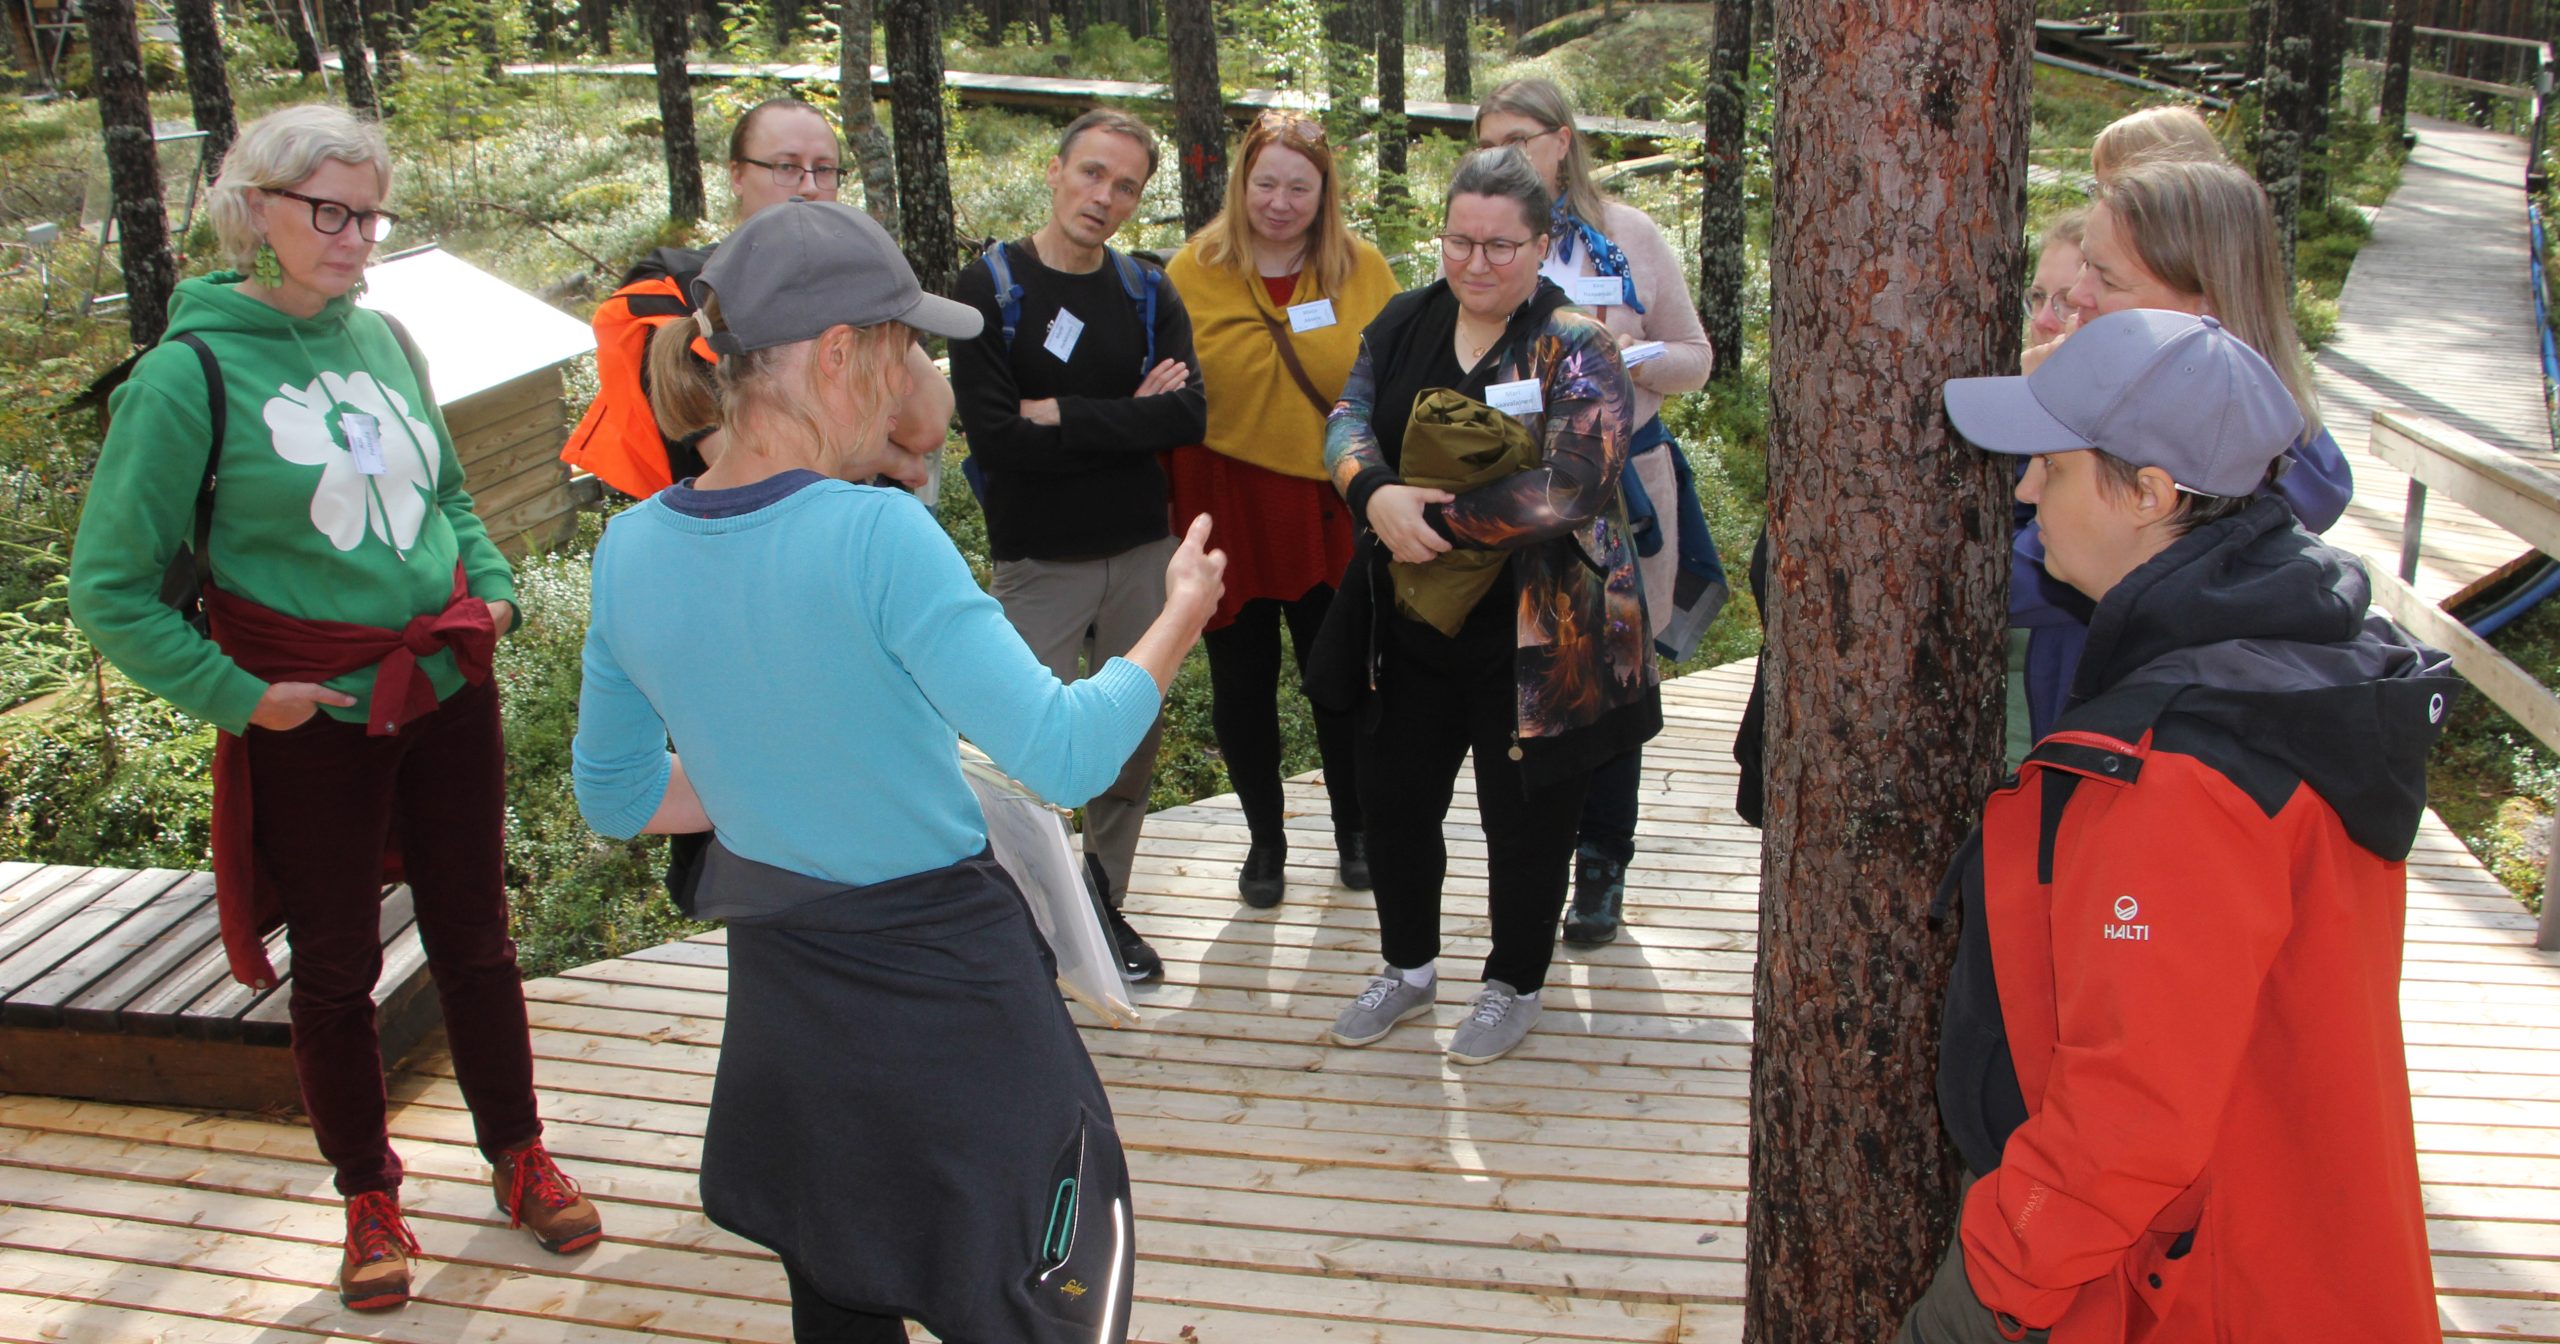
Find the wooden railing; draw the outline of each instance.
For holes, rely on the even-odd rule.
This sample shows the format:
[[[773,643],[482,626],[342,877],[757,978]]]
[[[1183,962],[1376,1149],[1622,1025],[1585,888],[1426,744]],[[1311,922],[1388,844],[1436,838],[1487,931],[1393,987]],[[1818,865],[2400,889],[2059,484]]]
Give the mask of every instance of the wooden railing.
[[[2398,575],[2372,574],[2376,604],[2419,640],[2450,655],[2457,671],[2477,690],[2518,722],[2548,749],[2560,750],[2560,697],[2458,620],[2420,595],[2413,585],[2417,576],[2426,499],[2437,491],[2517,536],[2547,556],[2560,557],[2560,479],[2448,425],[2400,410],[2376,411],[2369,446],[2374,455],[2410,476]],[[2560,948],[2560,864],[2547,861],[2536,947],[2547,952]],[[2560,860],[2560,814],[2553,818],[2551,857]]]

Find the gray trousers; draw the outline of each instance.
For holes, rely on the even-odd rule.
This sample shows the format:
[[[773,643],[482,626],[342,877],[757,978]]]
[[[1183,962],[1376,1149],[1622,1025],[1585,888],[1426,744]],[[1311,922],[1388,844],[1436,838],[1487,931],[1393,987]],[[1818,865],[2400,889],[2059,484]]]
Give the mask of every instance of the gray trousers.
[[[1178,542],[1167,537],[1097,561],[1000,560],[994,567],[990,590],[1035,656],[1064,682],[1076,681],[1132,648],[1161,612],[1164,602],[1164,573]],[[1125,898],[1147,804],[1162,726],[1160,714],[1110,787],[1085,805],[1083,849],[1099,859],[1111,883],[1114,908]]]

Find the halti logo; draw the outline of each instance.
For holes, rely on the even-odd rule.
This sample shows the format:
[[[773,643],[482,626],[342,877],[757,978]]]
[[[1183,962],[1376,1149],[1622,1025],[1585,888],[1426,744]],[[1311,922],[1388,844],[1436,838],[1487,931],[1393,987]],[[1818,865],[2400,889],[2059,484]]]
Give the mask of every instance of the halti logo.
[[[2149,941],[2150,930],[2148,925],[2131,923],[2140,913],[2139,903],[2131,894],[2118,896],[2113,905],[2114,922],[2102,925],[2104,939],[2119,941]]]

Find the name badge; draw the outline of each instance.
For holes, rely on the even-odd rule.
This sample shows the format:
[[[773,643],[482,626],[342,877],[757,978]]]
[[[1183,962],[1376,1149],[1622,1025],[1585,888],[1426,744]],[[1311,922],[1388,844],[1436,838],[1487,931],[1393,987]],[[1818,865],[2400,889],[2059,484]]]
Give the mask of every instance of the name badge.
[[[1043,347],[1061,362],[1069,361],[1086,325],[1068,310],[1060,309],[1051,321]]]
[[[382,476],[388,472],[383,456],[377,420],[371,415],[353,412],[342,412],[340,419],[356,471],[367,476]]]
[[[1660,341],[1643,341],[1626,346],[1622,351],[1622,364],[1631,368],[1659,358],[1667,353],[1667,344]]]
[[[1543,411],[1543,398],[1540,383],[1535,378],[1490,385],[1486,390],[1486,403],[1494,409],[1515,417],[1538,414]]]
[[[1568,289],[1568,297],[1578,305],[1587,307],[1621,305],[1625,303],[1625,282],[1622,277],[1612,276],[1575,277]]]
[[[1330,299],[1318,299],[1291,306],[1287,310],[1292,331],[1300,333],[1332,326],[1338,321]]]

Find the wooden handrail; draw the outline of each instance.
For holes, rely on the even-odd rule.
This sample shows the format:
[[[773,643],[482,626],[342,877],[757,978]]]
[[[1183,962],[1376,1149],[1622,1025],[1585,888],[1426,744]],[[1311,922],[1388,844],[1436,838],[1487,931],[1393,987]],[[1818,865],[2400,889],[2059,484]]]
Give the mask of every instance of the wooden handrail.
[[[2375,412],[2369,446],[2374,455],[2410,476],[2399,574],[2371,574],[2375,603],[2419,640],[2450,655],[2456,670],[2475,688],[2522,725],[2547,748],[2560,749],[2560,698],[2517,664],[2414,588],[2427,492],[2437,490],[2522,539],[2547,556],[2560,557],[2560,478],[2443,423],[2388,407]],[[2560,861],[2560,815],[2554,815],[2536,948],[2560,951]]]

